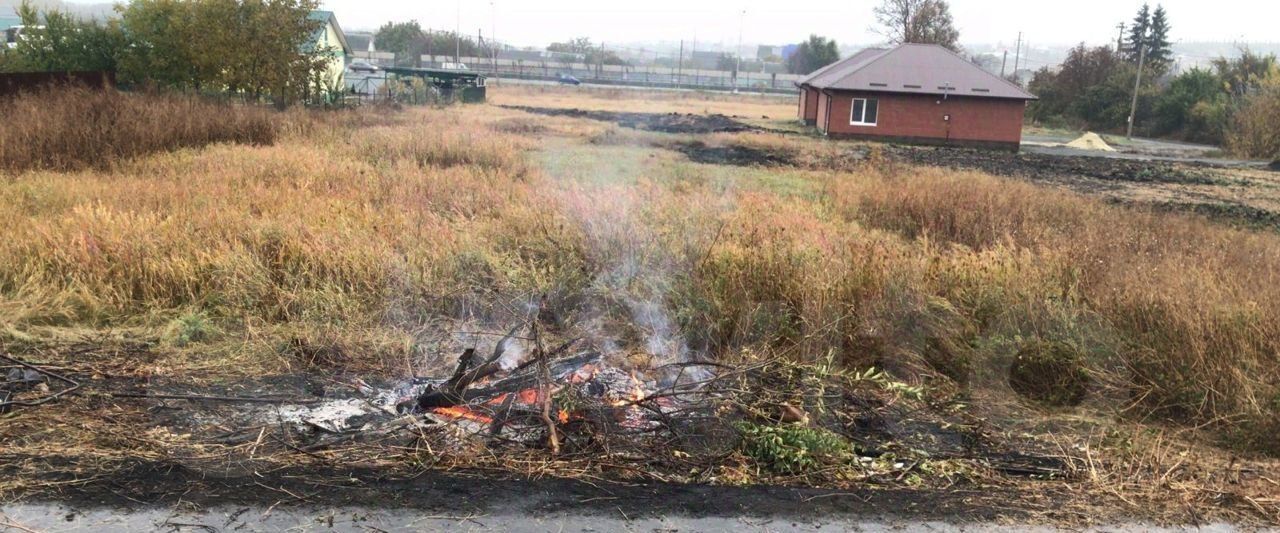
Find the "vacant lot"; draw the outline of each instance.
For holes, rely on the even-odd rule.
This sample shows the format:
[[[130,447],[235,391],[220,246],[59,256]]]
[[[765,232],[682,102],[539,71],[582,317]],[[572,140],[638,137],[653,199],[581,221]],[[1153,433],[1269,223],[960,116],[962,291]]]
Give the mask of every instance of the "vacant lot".
[[[1274,521],[1280,511],[1275,471],[1280,405],[1280,235],[1196,216],[1104,202],[1091,196],[929,161],[910,149],[837,143],[791,132],[789,99],[518,87],[496,88],[485,106],[276,115],[271,137],[177,143],[84,164],[7,171],[0,179],[0,338],[4,351],[74,378],[86,386],[59,401],[0,415],[0,495],[169,497],[186,489],[156,481],[167,467],[186,470],[183,484],[264,471],[279,474],[263,491],[299,492],[298,475],[323,486],[380,476],[404,479],[423,469],[720,484],[780,483],[866,489],[874,485],[934,494],[963,487],[976,493],[968,504],[1071,523],[1136,515],[1189,522],[1211,517]],[[664,457],[591,448],[552,459],[540,443],[486,449],[469,440],[448,449],[420,434],[409,444],[324,447],[260,424],[209,423],[213,415],[186,403],[110,396],[113,391],[335,397],[415,376],[446,376],[459,351],[529,320],[552,341],[578,338],[635,381],[662,365],[706,361],[767,370],[744,382],[775,395],[719,413],[740,420],[726,452],[700,457],[698,442],[665,442]],[[714,113],[768,130],[665,133],[592,116],[528,111],[528,107],[691,115],[677,124],[701,124]],[[1139,173],[1151,184],[1210,188],[1182,167],[1154,166]],[[873,400],[875,416],[824,427],[828,404],[843,412]]]

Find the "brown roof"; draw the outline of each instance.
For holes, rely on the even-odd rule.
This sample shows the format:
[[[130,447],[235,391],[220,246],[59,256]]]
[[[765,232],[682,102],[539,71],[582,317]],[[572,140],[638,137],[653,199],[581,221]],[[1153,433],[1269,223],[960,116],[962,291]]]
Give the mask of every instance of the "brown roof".
[[[848,90],[925,94],[941,94],[1030,100],[1036,97],[1014,84],[981,68],[942,46],[918,44],[902,44],[890,49],[866,49],[846,59],[820,69],[798,83],[821,89]]]

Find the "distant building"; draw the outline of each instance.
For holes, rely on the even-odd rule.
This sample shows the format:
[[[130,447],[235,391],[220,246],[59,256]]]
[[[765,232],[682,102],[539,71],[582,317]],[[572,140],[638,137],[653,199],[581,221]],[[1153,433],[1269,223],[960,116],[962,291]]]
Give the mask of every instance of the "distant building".
[[[346,36],[347,41],[353,53],[356,52],[376,52],[376,47],[374,34],[366,32],[348,32]]]
[[[757,48],[756,57],[757,59],[764,60],[771,57],[777,57],[781,58],[782,47],[767,45],[759,45]]]
[[[690,61],[692,67],[698,69],[713,70],[718,68],[719,60],[723,53],[718,51],[693,51]]]
[[[1026,104],[1036,96],[938,45],[904,44],[889,49],[869,48],[818,70],[795,83],[801,90],[798,108],[799,117],[828,136],[893,140],[931,144],[954,144],[1018,150]]]
[[[344,79],[347,63],[347,57],[352,51],[345,36],[332,11],[311,11],[309,18],[322,23],[321,27],[316,30],[307,46],[310,51],[319,51],[326,57],[326,67],[319,77],[322,90],[338,91],[345,87]]]

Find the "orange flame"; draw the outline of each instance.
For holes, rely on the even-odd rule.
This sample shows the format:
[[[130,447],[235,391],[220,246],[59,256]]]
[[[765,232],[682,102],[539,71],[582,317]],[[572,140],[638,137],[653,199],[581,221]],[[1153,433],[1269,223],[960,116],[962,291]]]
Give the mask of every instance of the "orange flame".
[[[475,412],[465,407],[459,406],[443,407],[434,408],[432,411],[438,414],[454,418],[466,419],[484,423],[491,423],[493,420],[489,417]]]

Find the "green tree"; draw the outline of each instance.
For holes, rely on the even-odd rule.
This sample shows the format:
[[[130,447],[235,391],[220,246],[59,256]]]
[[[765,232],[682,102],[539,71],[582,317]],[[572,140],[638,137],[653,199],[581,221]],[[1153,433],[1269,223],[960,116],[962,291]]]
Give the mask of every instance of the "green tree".
[[[1140,48],[1144,46],[1150,29],[1151,21],[1151,15],[1149,5],[1144,3],[1134,18],[1129,29],[1129,34],[1126,40],[1125,50],[1127,59],[1131,62],[1136,64],[1139,60]]]
[[[117,24],[112,21],[101,25],[78,19],[67,13],[57,10],[39,12],[31,3],[25,2],[17,9],[25,29],[24,36],[6,56],[5,68],[16,71],[83,71],[116,70],[118,60],[125,47],[124,35]]]
[[[1223,130],[1229,117],[1228,97],[1220,78],[1211,71],[1203,69],[1192,69],[1174,78],[1165,90],[1156,97],[1153,113],[1153,133],[1160,136],[1170,135],[1198,142],[1218,143],[1222,141]]]
[[[790,73],[797,74],[808,74],[822,67],[835,62],[839,60],[839,53],[836,41],[813,34],[805,41],[801,43],[787,60],[787,68]]]
[[[1041,122],[1063,121],[1072,122],[1080,121],[1081,117],[1076,113],[1075,102],[1090,89],[1107,83],[1122,62],[1122,58],[1110,47],[1105,46],[1089,48],[1082,43],[1070,51],[1060,68],[1056,70],[1045,67],[1036,72],[1029,84],[1029,90],[1040,98],[1028,105],[1028,117]],[[1094,99],[1100,96],[1095,93]]]
[[[873,10],[880,27],[880,32],[894,44],[910,43],[935,44],[943,46],[954,51],[959,51],[958,41],[960,32],[955,28],[947,0],[883,0],[882,4]]]
[[[1146,42],[1146,62],[1154,67],[1156,71],[1163,74],[1167,72],[1172,64],[1173,54],[1169,36],[1170,27],[1165,10],[1162,5],[1158,5],[1152,16]]]
[[[119,8],[120,24],[129,42],[121,61],[122,77],[128,82],[174,88],[233,92],[257,99],[268,98],[281,105],[300,100],[315,92],[316,73],[325,67],[323,51],[314,49],[309,45],[322,24],[309,15],[318,5],[317,0],[135,0]]]
[[[399,65],[416,65],[420,63],[420,56],[427,52],[428,37],[416,20],[397,23],[389,22],[380,27],[374,37],[377,46],[380,50],[394,53],[396,57],[395,62]]]

